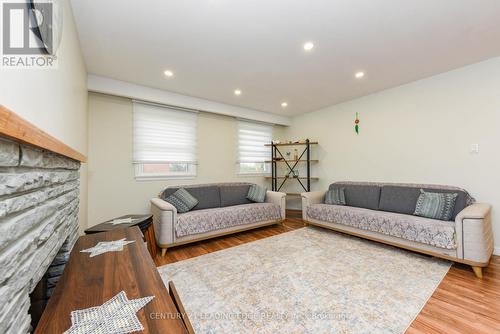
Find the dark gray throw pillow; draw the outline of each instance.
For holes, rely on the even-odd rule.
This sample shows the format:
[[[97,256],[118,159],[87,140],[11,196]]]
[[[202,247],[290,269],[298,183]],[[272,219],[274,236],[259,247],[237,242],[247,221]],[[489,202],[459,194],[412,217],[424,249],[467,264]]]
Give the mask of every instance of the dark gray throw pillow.
[[[263,203],[265,201],[266,191],[267,193],[267,188],[256,185],[251,185],[248,192],[247,197],[251,201],[259,203]]]
[[[426,192],[421,188],[419,198],[418,198],[414,214],[415,215],[438,220],[449,221],[452,217],[455,205],[456,199],[458,195],[457,193],[446,193]]]
[[[345,195],[344,190],[344,188],[335,188],[328,190],[325,194],[325,201],[324,199],[325,204],[336,205],[346,205]]]
[[[198,204],[198,200],[194,197],[184,188],[180,188],[175,192],[171,195],[166,198],[165,201],[171,204],[176,208],[178,213],[184,213],[189,211],[193,208]]]

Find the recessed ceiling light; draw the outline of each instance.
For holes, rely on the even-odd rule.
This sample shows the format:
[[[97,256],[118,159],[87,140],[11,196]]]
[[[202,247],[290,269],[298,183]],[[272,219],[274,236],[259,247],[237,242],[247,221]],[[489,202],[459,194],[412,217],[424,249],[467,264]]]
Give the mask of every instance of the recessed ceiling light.
[[[355,77],[359,79],[363,77],[364,77],[365,73],[360,71],[360,72],[355,73]]]
[[[305,51],[310,51],[314,48],[314,44],[311,42],[306,42],[303,47]]]
[[[239,94],[240,96],[242,92],[240,91],[242,90],[237,89],[235,91],[234,89],[234,94],[239,96]]]
[[[281,105],[283,108],[287,107],[288,105],[288,103],[286,102],[282,102]]]
[[[168,77],[172,77],[173,76],[173,72],[169,70],[165,70],[164,73],[164,75]]]

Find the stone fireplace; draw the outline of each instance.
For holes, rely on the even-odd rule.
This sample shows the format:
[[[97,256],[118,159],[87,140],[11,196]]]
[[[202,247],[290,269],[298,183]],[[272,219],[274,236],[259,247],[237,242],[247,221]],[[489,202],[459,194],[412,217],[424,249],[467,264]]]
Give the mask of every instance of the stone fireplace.
[[[62,271],[63,260],[67,258],[72,247],[78,236],[79,184],[79,174],[80,162],[51,151],[0,137],[0,301],[0,333],[28,333],[30,329],[31,317],[29,313],[30,306],[30,296],[43,277],[47,278],[47,294],[51,293]]]

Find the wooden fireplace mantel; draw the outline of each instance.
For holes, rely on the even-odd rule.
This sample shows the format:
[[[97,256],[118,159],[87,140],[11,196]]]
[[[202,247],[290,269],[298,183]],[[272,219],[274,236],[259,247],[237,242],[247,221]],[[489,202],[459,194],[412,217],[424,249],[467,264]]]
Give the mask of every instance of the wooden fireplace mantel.
[[[45,132],[16,114],[2,105],[0,105],[0,135],[23,143],[28,144],[54,152],[81,162],[87,162],[87,157],[79,152],[70,147],[54,137]]]

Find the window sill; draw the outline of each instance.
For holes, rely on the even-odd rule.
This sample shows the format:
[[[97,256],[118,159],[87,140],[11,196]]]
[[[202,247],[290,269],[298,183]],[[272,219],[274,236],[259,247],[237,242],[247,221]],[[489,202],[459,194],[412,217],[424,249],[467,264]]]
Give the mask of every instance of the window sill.
[[[244,177],[262,177],[271,176],[271,174],[269,173],[237,173],[237,176]]]
[[[147,181],[152,181],[171,180],[191,180],[196,178],[196,175],[187,175],[183,176],[135,176],[135,180],[140,182]]]

